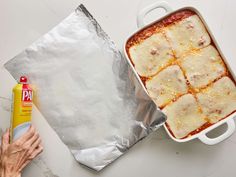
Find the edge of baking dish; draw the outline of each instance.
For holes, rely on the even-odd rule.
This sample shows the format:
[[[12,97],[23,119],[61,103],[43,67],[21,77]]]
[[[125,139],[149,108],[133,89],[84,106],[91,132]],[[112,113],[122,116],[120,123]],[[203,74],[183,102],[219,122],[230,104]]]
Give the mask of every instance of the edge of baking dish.
[[[199,16],[203,23],[215,46],[222,58],[225,63],[228,70],[232,76],[235,82],[236,78],[235,75],[228,63],[227,60],[223,54],[216,40],[204,19],[200,13],[196,8],[192,7],[185,7],[175,10],[172,9],[167,2],[163,1],[160,2],[157,2],[148,6],[144,8],[138,13],[137,20],[137,25],[139,29],[135,31],[132,35],[128,37],[123,47],[124,52],[126,60],[132,69],[133,72],[145,91],[147,92],[147,91],[144,85],[130,60],[128,55],[126,51],[126,45],[128,40],[133,37],[133,35],[146,28],[162,20],[168,16],[182,10],[190,10],[194,12]],[[197,138],[207,145],[213,145],[218,143],[226,139],[232,135],[234,133],[235,129],[235,123],[233,119],[235,116],[236,118],[236,112],[235,112],[225,118],[222,119],[198,133],[183,139],[178,139],[173,136],[168,129],[165,123],[164,125],[163,125],[167,133],[174,141],[179,142],[186,142]],[[167,14],[151,23],[146,25],[144,21],[145,16],[152,11],[158,9],[164,9],[166,13]],[[227,130],[222,134],[217,137],[213,138],[209,138],[206,134],[213,130],[214,129],[222,125],[223,124],[227,124]]]

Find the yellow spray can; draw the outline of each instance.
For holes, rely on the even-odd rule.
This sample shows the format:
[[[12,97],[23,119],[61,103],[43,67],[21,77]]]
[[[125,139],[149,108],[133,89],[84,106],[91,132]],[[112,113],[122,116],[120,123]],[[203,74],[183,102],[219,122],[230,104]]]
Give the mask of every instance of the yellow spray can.
[[[33,91],[30,85],[28,84],[27,83],[27,77],[23,76],[20,77],[20,82],[13,88],[12,101],[13,99],[12,106],[11,126],[11,142],[15,140],[25,133],[30,127],[31,123],[32,104],[33,96]]]

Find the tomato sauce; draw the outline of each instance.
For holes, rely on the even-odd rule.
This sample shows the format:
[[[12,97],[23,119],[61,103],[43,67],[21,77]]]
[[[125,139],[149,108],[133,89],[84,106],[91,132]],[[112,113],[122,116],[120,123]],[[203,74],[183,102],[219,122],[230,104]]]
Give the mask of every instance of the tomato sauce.
[[[135,66],[130,56],[129,50],[132,46],[137,44],[141,42],[149,37],[155,33],[160,32],[163,28],[173,24],[184,19],[197,14],[193,11],[189,10],[182,10],[168,16],[160,21],[154,23],[150,25],[149,25],[135,34],[127,41],[126,46],[125,48],[129,58],[133,66]],[[181,68],[183,72],[185,78],[187,82],[188,88],[189,88],[188,93],[191,93],[196,99],[196,93],[197,93],[210,86],[215,82],[225,76],[229,76],[236,86],[236,82],[233,76],[229,71],[227,67],[227,65],[224,60],[223,61],[224,65],[225,68],[227,72],[219,78],[216,79],[206,86],[202,88],[196,89],[192,88],[186,77],[185,71]],[[197,129],[191,132],[186,136],[180,139],[184,139],[196,134],[213,125],[212,123],[208,122],[203,125]],[[164,105],[160,107],[161,110],[166,106],[171,103],[176,101],[176,100],[182,96],[183,95],[178,95],[175,99]],[[139,76],[145,87],[147,87],[146,86],[145,82],[152,77],[143,77],[139,75]],[[167,67],[171,65],[175,64],[179,65],[177,60],[174,60],[176,61],[170,63],[161,69],[158,73],[160,72]],[[173,137],[175,137],[168,123],[164,123],[169,131]],[[219,120],[220,121],[228,117],[234,113],[236,112],[236,110],[231,113],[225,117]],[[211,40],[211,45],[212,45],[217,49],[218,49],[212,39]],[[220,55],[222,59],[224,59],[223,56]],[[202,111],[200,107],[199,105],[199,110]]]
[[[191,132],[186,136],[182,138],[179,139],[185,139],[194,135],[201,132],[202,131],[206,129],[215,124],[215,123],[206,122],[206,123],[197,129]],[[173,137],[175,137],[169,125],[167,124],[169,123],[165,123],[166,126],[168,130]],[[231,115],[236,112],[236,110],[234,111],[218,121],[218,122],[225,119]]]

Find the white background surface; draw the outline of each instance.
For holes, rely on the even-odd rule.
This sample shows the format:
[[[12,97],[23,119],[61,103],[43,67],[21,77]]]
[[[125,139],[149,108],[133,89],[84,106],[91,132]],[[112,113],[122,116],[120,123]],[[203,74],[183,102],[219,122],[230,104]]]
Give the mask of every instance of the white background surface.
[[[185,176],[192,177],[232,177],[236,176],[235,163],[236,165],[236,133],[232,135],[229,139],[215,146],[207,146],[196,140],[186,143],[177,143],[170,139],[162,128],[143,141],[137,144],[126,154],[100,173],[96,173],[78,164],[73,158],[66,146],[63,144],[38,111],[34,108],[33,121],[37,127],[42,137],[45,149],[42,155],[29,166],[24,171],[23,177],[88,177],[92,176],[109,177],[150,177],[154,176],[167,177],[181,177]],[[9,73],[2,66],[6,61],[13,57],[30,44],[57,24],[67,16],[82,2],[116,44],[118,48],[122,49],[123,44],[128,36],[137,29],[136,24],[136,15],[138,11],[155,0],[86,0],[82,1],[78,0],[0,0],[0,108],[0,127],[5,128],[9,126],[11,89],[16,83]],[[194,6],[201,12],[220,45],[223,52],[231,66],[234,72],[236,72],[236,52],[235,45],[236,37],[235,33],[236,29],[235,19],[236,17],[236,1],[230,0],[167,0],[171,5],[175,9],[185,6]],[[156,11],[147,17],[149,21],[156,19],[162,14]],[[219,131],[223,131],[224,127],[221,127]]]

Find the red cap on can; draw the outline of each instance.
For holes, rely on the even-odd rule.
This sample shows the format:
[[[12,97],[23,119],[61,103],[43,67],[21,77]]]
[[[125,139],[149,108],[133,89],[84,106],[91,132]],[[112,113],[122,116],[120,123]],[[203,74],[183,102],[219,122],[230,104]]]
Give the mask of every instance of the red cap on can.
[[[20,79],[21,84],[22,83],[26,83],[27,81],[27,77],[25,76],[21,76]]]

